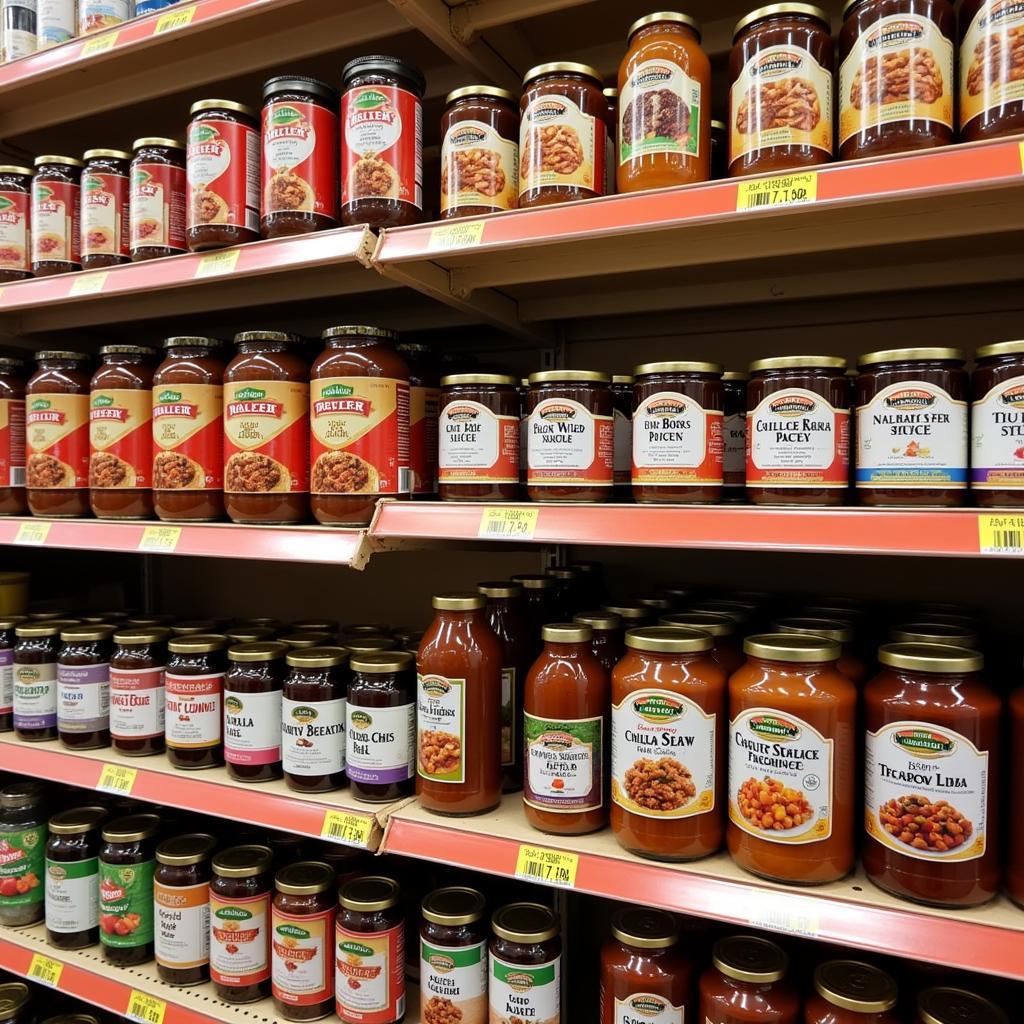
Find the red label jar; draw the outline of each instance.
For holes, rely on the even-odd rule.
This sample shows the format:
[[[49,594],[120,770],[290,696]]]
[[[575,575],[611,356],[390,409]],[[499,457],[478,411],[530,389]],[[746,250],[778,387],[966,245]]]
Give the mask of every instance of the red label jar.
[[[93,149],[85,152],[83,158],[85,162],[81,184],[81,255],[83,269],[103,268],[129,262],[130,245],[129,228],[129,163],[132,155],[121,150]]]
[[[0,358],[0,514],[13,515],[24,514],[27,510],[25,490],[25,364],[21,359],[9,358]]]
[[[167,644],[169,630],[157,627],[120,628],[113,636],[114,648],[110,662],[110,728],[112,749],[129,756],[143,756],[164,752],[165,697],[164,676],[167,659]]]
[[[138,261],[186,252],[186,188],[185,147],[182,142],[168,138],[146,137],[135,140],[130,171],[129,226],[131,260]]]
[[[1014,0],[966,0],[959,9],[960,33],[959,69],[960,73],[959,107],[961,138],[966,143],[1024,132],[1024,9]]]
[[[15,165],[1,165],[0,170],[0,283],[25,279],[32,276],[30,261],[30,214],[32,169]]]
[[[81,269],[80,244],[80,185],[82,161],[64,156],[45,155],[35,158],[34,165],[36,169],[32,182],[31,236],[32,272],[38,277],[65,273]]]
[[[220,635],[199,634],[171,639],[168,645],[170,654],[165,674],[165,733],[168,761],[173,767],[188,770],[204,769],[223,764],[223,698],[226,638]]]

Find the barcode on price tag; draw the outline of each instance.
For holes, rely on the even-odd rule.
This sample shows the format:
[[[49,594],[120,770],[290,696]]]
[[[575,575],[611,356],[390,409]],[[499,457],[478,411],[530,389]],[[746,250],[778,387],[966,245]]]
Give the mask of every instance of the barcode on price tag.
[[[478,536],[482,538],[529,540],[533,538],[539,517],[539,508],[511,508],[489,507],[482,510]]]
[[[452,249],[478,245],[482,240],[485,227],[485,221],[471,221],[463,223],[456,223],[438,226],[432,229],[427,246],[428,251],[434,251]]]
[[[46,522],[27,522],[21,524],[15,539],[15,544],[39,545],[44,544],[48,535],[51,523]]]
[[[366,816],[351,813],[335,811],[326,811],[321,834],[322,838],[341,844],[364,847],[368,846],[372,828],[372,819]]]
[[[1024,515],[981,515],[978,522],[979,530],[979,549],[981,553],[1004,554],[1024,554]]]
[[[126,766],[104,763],[96,789],[104,791],[124,795],[131,794],[137,775],[137,770]]]
[[[155,553],[170,553],[174,551],[180,539],[182,527],[155,526],[146,526],[138,547],[139,551]]]
[[[153,35],[161,34],[190,24],[196,11],[196,6],[192,5],[160,16],[157,20]]]
[[[32,955],[28,975],[32,979],[53,987],[57,987],[61,978],[63,967],[61,962],[37,953]]]
[[[113,32],[87,40],[83,45],[81,52],[81,56],[87,56],[94,53],[103,52],[112,49],[116,43],[118,36],[118,32]]]
[[[194,277],[201,278],[216,276],[232,273],[236,268],[240,254],[240,250],[236,248],[203,255],[198,263]]]
[[[759,896],[753,901],[754,907],[748,919],[751,927],[816,938],[820,932],[820,922],[818,914],[795,905],[792,901],[785,898],[774,899],[770,897]]]
[[[163,1024],[166,1011],[166,1003],[158,998],[132,989],[130,996],[126,1016],[130,1019],[142,1022],[146,1024]]]
[[[817,174],[812,172],[751,180],[739,183],[736,210],[741,211],[789,206],[816,202],[817,197]]]
[[[515,870],[516,877],[559,887],[571,888],[575,886],[579,862],[579,855],[524,844],[520,845]]]

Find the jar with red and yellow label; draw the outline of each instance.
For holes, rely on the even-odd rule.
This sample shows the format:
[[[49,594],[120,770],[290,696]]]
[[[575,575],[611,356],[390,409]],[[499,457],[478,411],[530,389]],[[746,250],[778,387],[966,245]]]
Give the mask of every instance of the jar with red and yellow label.
[[[83,156],[85,164],[81,181],[81,260],[83,269],[103,268],[130,262],[129,199],[129,163],[132,155],[121,150],[93,149],[85,152]]]
[[[959,9],[960,33],[960,102],[959,106],[961,138],[965,143],[1017,134],[1024,131],[1024,8],[1012,0],[964,0]]]
[[[216,634],[199,634],[171,639],[168,644],[169,656],[164,676],[166,709],[165,718],[165,733],[168,761],[173,767],[186,770],[196,770],[220,766],[223,762],[223,699],[226,637]]]
[[[803,1024],[900,1024],[903,1018],[896,1010],[899,995],[896,983],[888,973],[868,964],[852,960],[832,960],[818,965],[814,973],[814,992],[806,998]]]
[[[69,157],[54,155],[43,155],[34,160],[35,173],[32,180],[31,233],[32,271],[37,278],[81,270],[80,241],[80,186],[82,161]]]
[[[30,261],[30,214],[32,169],[23,166],[3,164],[0,168],[0,283],[26,279],[32,276]]]
[[[437,496],[438,456],[438,422],[441,396],[438,364],[429,346],[423,343],[403,342],[397,346],[397,351],[408,363],[410,370],[410,451],[411,493],[414,498],[428,498]]]
[[[186,186],[185,145],[178,140],[159,137],[143,137],[133,142],[129,206],[130,257],[135,262],[186,252]]]
[[[164,732],[165,712],[164,672],[167,661],[168,629],[152,626],[130,628],[120,627],[113,637],[114,648],[110,661],[110,721],[111,743],[114,750],[127,756],[145,756],[163,752],[165,748]]]
[[[295,523],[307,519],[309,510],[309,366],[293,336],[278,331],[247,331],[235,336],[238,353],[228,365],[224,375],[224,487],[226,512],[233,521],[244,523]]]
[[[223,247],[256,240],[259,236],[260,186],[260,138],[256,113],[249,107],[228,100],[214,99],[196,102],[191,106],[186,163],[188,198],[186,209],[186,241],[191,252]]]
[[[975,368],[972,378],[971,435],[971,487],[976,505],[984,507],[1024,507],[1024,341],[1007,341],[984,346],[975,352]],[[1024,53],[1022,53],[1022,79],[1024,79]],[[1020,34],[1024,44],[1024,28]]]
[[[27,510],[25,487],[25,363],[19,358],[0,358],[0,515],[23,515]]]

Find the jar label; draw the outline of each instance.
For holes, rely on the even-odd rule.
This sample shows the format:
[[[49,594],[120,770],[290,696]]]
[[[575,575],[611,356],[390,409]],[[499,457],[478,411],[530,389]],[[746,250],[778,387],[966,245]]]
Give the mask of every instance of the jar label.
[[[537,965],[511,964],[489,953],[489,1003],[491,1024],[509,1024],[517,1019],[540,1024],[557,1024],[560,1020],[561,994],[560,959]]]
[[[690,158],[699,156],[702,95],[700,82],[688,76],[681,66],[668,59],[652,59],[638,63],[623,85],[619,102],[619,166],[657,154],[680,154]]]
[[[155,960],[163,967],[176,970],[192,969],[208,964],[210,945],[210,891],[208,883],[185,886],[172,886],[156,881],[154,885],[155,927]]]
[[[150,487],[153,457],[152,424],[152,398],[149,390],[103,389],[93,391],[90,396],[89,429],[91,454],[90,463],[90,487],[98,489],[141,488]]]
[[[409,493],[411,488],[409,436],[410,399],[408,383],[402,379],[361,377],[314,379],[310,383],[312,492],[319,494],[366,495]]]
[[[130,241],[132,249],[157,246],[186,251],[186,173],[183,167],[157,163],[133,163],[131,175],[130,219]]]
[[[14,60],[31,55],[37,51],[37,37],[35,31],[26,31],[5,26],[3,30],[3,44],[5,60]],[[14,9],[9,7],[5,9]]]
[[[603,760],[604,754],[603,717],[575,720],[550,720],[524,713],[524,726],[526,761],[523,790],[523,802],[540,810],[567,813],[597,809],[603,806]]]
[[[770,46],[759,50],[747,62],[730,89],[731,133],[729,155],[730,163],[746,155],[775,147],[795,146],[819,149],[831,156],[833,149],[832,97],[833,79],[832,68],[822,67],[806,48],[796,44]]]
[[[38,664],[14,664],[13,722],[15,729],[33,730],[57,726],[57,666],[55,662]]]
[[[748,486],[808,488],[841,490],[849,487],[849,411],[838,409],[813,391],[799,388],[786,388],[766,396],[747,416],[747,445],[746,482]]]
[[[1024,377],[1015,377],[1000,382],[991,388],[986,395],[973,403],[971,413],[972,442],[971,451],[971,486],[978,490],[1008,489],[1013,490],[1024,488]],[[1024,41],[1024,28],[1020,35]]]
[[[153,489],[220,490],[223,485],[223,388],[219,385],[191,384],[156,385],[153,390],[153,434],[154,448]]]
[[[732,823],[744,831],[767,842],[801,844],[822,841],[831,835],[834,809],[833,778],[834,741],[824,736],[802,719],[759,706],[742,712],[730,724],[729,787],[729,816]]]
[[[109,729],[109,664],[98,665],[78,666],[58,664],[57,670],[58,692],[58,728],[60,732],[83,734]]]
[[[865,829],[870,836],[890,850],[915,859],[942,863],[974,860],[986,853],[989,776],[989,752],[976,747],[968,738],[956,732],[921,721],[898,721],[866,733],[865,770]]]
[[[437,489],[438,467],[438,428],[441,393],[438,388],[410,386],[410,465],[412,476],[411,488],[413,494],[434,494]]]
[[[217,119],[192,121],[188,130],[186,166],[189,200],[186,213],[188,231],[211,227],[233,227],[258,232],[260,195],[260,150],[259,133],[247,124]]]
[[[435,783],[463,783],[465,779],[465,679],[457,679],[429,673],[417,675],[418,683],[417,717],[418,721],[417,750],[417,771],[419,776]]]
[[[129,0],[79,0],[79,35],[98,32],[118,25],[128,20],[131,16]]]
[[[406,1002],[405,976],[404,923],[380,932],[368,933],[345,930],[339,919],[336,931],[335,962],[335,987],[338,1013],[342,1020],[357,1020],[364,1024],[388,1024],[404,1015]]]
[[[24,829],[3,829],[0,833],[0,910],[42,903],[44,896],[45,850],[47,838],[47,830],[43,825]]]
[[[585,114],[579,106],[566,96],[550,94],[538,97],[528,104],[521,117],[520,138],[519,197],[535,189],[554,186],[585,189],[600,195],[604,194],[607,127],[604,119]]]
[[[632,692],[612,708],[612,801],[626,811],[645,817],[662,819],[688,817],[714,810],[717,715],[706,712],[692,700],[667,690],[645,688]]]
[[[228,763],[243,765],[263,765],[280,763],[282,759],[281,741],[282,701],[281,690],[266,693],[240,692],[224,689],[224,748],[225,758]]]
[[[26,415],[27,487],[54,489],[84,488],[88,486],[89,450],[89,397],[83,394],[37,393],[26,397]]]
[[[154,942],[154,905],[153,898],[155,859],[128,865],[110,864],[101,860],[99,888],[100,904],[100,936],[103,946],[118,948],[133,948]]]
[[[344,134],[341,153],[342,208],[361,200],[411,203],[416,209],[422,209],[422,111],[420,99],[410,91],[388,86],[372,85],[347,89],[341,100],[341,121]]]
[[[880,125],[915,120],[929,120],[953,128],[953,45],[934,21],[921,15],[907,13],[882,17],[863,29],[840,68],[839,122],[839,143]]]
[[[75,0],[40,0],[38,8],[37,28],[38,36],[38,52],[63,43],[75,37],[76,33],[76,5]]]
[[[446,404],[440,414],[439,439],[439,481],[445,484],[476,483],[519,483],[519,417],[498,415],[479,402],[457,399]]]
[[[13,663],[14,655],[13,648],[0,650],[0,714],[12,714],[14,703],[14,670]]]
[[[263,183],[261,217],[282,213],[316,214],[336,221],[338,217],[338,116],[334,111],[318,104],[294,101],[270,101],[262,109],[262,179]]]
[[[194,675],[177,675],[165,672],[165,699],[166,705],[165,726],[167,747],[177,749],[204,749],[218,746],[222,739],[222,698],[224,674]]]
[[[516,725],[518,716],[516,709],[517,671],[515,667],[503,667],[501,671],[501,764],[506,767],[514,765],[518,746]]]
[[[334,774],[346,769],[345,722],[346,700],[294,701],[284,697],[282,701],[282,727],[283,766],[286,773],[302,776],[316,776]]]
[[[331,962],[331,948],[335,918],[334,908],[322,913],[298,916],[285,913],[275,907],[272,911],[272,992],[275,999],[289,1006],[312,1006],[331,999],[334,994],[334,972]]]
[[[102,254],[129,256],[128,204],[129,181],[127,176],[104,173],[87,173],[82,177],[81,252],[83,256]]]
[[[724,417],[723,428],[724,449],[723,454],[723,483],[728,486],[744,486],[746,479],[746,416],[740,412]]]
[[[32,181],[31,246],[33,263],[48,262],[80,262],[80,185],[76,183],[49,180],[41,181],[37,178]]]
[[[441,160],[441,192],[440,209],[442,213],[467,207],[481,207],[492,210],[507,210],[516,208],[518,192],[518,141],[505,139],[491,126],[480,120],[459,121],[449,127],[442,141]]]
[[[66,862],[46,859],[45,901],[45,922],[48,930],[61,934],[70,934],[82,932],[99,927],[99,862],[97,857],[84,860]]]
[[[679,392],[662,391],[643,399],[636,408],[633,418],[632,484],[648,487],[689,485],[718,486],[722,484],[723,464],[722,412],[705,409],[691,398]]]
[[[0,486],[24,487],[26,475],[25,463],[26,451],[25,399],[0,399]]]
[[[231,987],[245,987],[269,980],[271,973],[269,958],[268,923],[271,905],[270,894],[233,899],[220,897],[211,890],[210,897],[210,979],[216,984]]]
[[[113,739],[151,739],[163,736],[165,719],[164,667],[124,670],[110,667],[110,731]]]
[[[447,946],[429,943],[424,938],[420,944],[420,1019],[426,1024],[447,1024],[452,1021],[461,1024],[488,1024],[487,994],[487,942],[482,942],[467,946]]]
[[[633,424],[630,418],[618,408],[613,411],[613,480],[615,485],[622,485],[629,486],[631,482],[633,443]]]
[[[1019,0],[987,0],[980,8],[963,35],[960,50],[960,123],[962,128],[977,117],[990,111],[1000,112],[1007,105],[1024,101],[1024,7]]]
[[[967,403],[955,400],[943,389],[930,382],[911,380],[890,385],[882,390],[864,406],[858,407],[857,438],[858,445],[856,483],[858,488],[941,488],[958,490],[967,488]]]
[[[7,270],[28,271],[30,267],[29,236],[29,195],[23,192],[2,190],[0,194],[0,269]]]
[[[413,778],[416,746],[416,704],[410,704],[394,707],[371,707],[354,705],[350,699],[347,705],[347,770],[350,781],[367,784],[384,784],[402,782]]]
[[[675,1006],[667,997],[651,993],[636,993],[621,999],[615,996],[614,1007],[613,1024],[684,1024],[685,1006]]]
[[[528,436],[528,484],[534,487],[576,485],[591,487],[612,487],[614,466],[614,426],[612,416],[596,416],[575,399],[547,398],[539,400],[529,417]]]

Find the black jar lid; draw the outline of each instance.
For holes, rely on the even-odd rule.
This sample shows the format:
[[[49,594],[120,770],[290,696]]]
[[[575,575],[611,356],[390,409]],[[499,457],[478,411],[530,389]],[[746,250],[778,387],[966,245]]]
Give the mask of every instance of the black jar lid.
[[[397,58],[385,55],[368,55],[353,59],[344,66],[342,72],[343,89],[356,76],[367,74],[374,74],[399,76],[411,82],[419,95],[423,95],[426,83],[424,73],[414,66]]]
[[[339,101],[338,92],[325,82],[312,77],[300,75],[280,75],[268,79],[264,84],[262,94],[263,100],[266,101],[278,95],[290,93],[307,93],[336,105]]]

